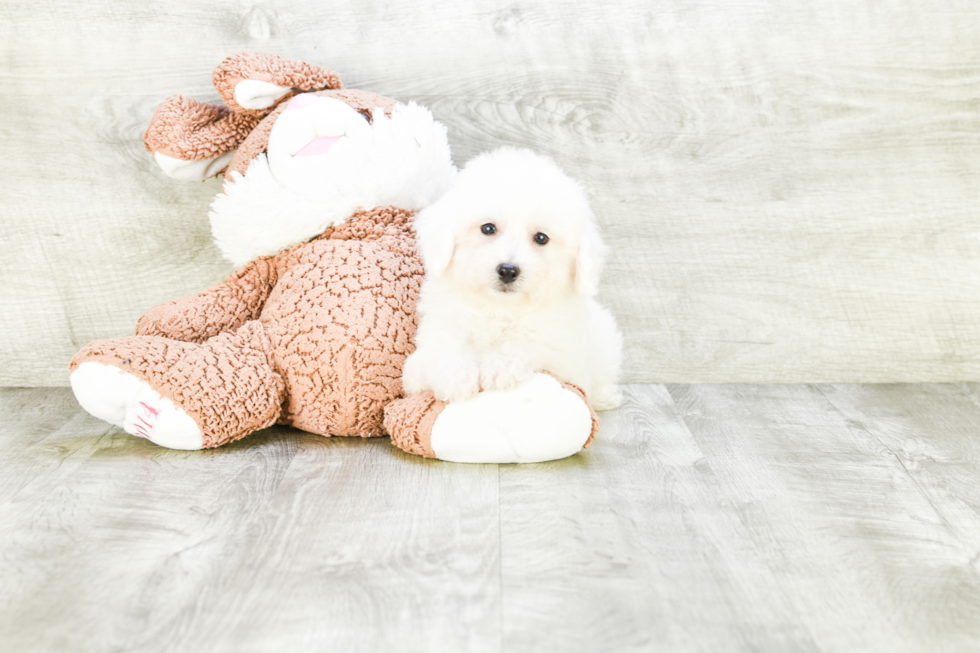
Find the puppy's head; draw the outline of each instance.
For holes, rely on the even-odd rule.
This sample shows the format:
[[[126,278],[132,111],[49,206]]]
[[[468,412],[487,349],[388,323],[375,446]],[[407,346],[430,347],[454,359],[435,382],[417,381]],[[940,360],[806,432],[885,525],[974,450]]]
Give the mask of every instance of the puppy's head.
[[[475,297],[485,301],[514,302],[519,301],[540,302],[575,294],[591,297],[596,293],[605,250],[583,189],[550,159],[527,150],[504,148],[479,156],[468,163],[449,192],[434,204],[420,212],[415,224],[428,278],[446,278]]]

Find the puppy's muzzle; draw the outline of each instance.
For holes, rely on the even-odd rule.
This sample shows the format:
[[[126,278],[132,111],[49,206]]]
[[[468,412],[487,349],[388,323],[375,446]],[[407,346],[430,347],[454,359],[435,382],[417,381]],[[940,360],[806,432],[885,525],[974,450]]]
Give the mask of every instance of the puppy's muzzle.
[[[507,284],[513,283],[516,280],[520,273],[520,268],[515,265],[507,263],[499,264],[496,269],[498,277],[502,283]]]

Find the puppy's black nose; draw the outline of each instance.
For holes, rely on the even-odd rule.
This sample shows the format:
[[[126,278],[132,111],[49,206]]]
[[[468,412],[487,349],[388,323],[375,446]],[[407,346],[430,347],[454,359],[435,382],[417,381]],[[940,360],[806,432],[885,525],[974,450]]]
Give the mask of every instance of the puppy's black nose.
[[[509,284],[515,281],[520,272],[519,266],[507,263],[503,263],[498,265],[496,269],[498,276],[503,283]]]

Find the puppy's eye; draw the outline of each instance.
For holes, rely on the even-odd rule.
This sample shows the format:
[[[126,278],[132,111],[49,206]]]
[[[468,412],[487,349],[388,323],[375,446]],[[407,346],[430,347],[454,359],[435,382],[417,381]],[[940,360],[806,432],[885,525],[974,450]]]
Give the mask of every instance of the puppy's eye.
[[[491,235],[495,234],[497,230],[496,226],[492,223],[486,223],[481,226],[481,232],[486,235]]]
[[[545,233],[539,232],[534,235],[533,239],[536,244],[540,245],[544,245],[549,242],[549,238]]]

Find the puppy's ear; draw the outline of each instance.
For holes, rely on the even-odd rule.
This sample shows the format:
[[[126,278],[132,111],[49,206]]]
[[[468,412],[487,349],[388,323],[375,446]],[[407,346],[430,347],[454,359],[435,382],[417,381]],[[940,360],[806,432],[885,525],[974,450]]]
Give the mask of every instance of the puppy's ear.
[[[424,209],[418,213],[414,224],[419,248],[425,267],[426,275],[434,278],[442,274],[450,264],[455,248],[455,237],[453,219],[454,208],[450,202],[440,201]]]
[[[575,262],[575,289],[581,296],[592,297],[597,294],[599,283],[607,249],[598,231],[594,218],[590,215],[584,226]]]

